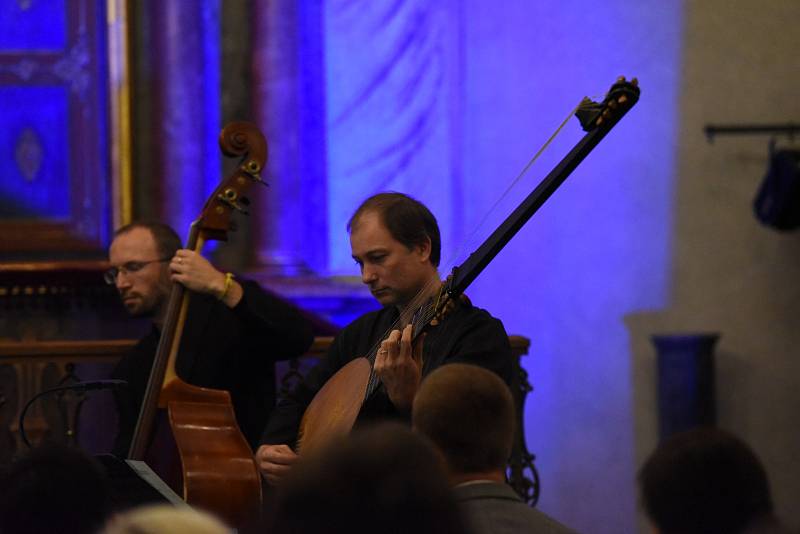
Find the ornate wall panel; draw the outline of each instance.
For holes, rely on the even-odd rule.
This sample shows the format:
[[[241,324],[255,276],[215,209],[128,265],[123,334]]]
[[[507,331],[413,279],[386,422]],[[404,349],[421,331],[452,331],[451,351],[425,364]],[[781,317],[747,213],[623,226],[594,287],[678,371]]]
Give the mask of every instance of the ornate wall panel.
[[[21,255],[36,252],[90,252],[104,249],[110,228],[111,203],[108,165],[106,73],[105,2],[101,0],[64,0],[58,1],[0,0],[0,157],[4,163],[0,167],[0,253]]]

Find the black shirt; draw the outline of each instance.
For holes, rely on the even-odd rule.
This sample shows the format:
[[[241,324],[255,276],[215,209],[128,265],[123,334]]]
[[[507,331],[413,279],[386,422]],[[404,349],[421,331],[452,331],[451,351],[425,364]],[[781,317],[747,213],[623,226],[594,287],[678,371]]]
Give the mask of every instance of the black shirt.
[[[457,362],[479,365],[494,372],[510,385],[513,371],[512,355],[508,337],[502,323],[483,310],[462,301],[438,326],[429,327],[423,346],[423,377],[441,365]],[[397,307],[391,306],[364,315],[346,327],[334,340],[325,359],[311,370],[305,380],[287,398],[281,399],[272,414],[261,442],[268,444],[284,444],[295,445],[300,422],[307,406],[329,378],[348,362],[358,357],[367,356],[373,347],[387,337],[398,315]],[[372,419],[389,418],[407,419],[408,414],[401,414],[395,409],[382,385],[363,405],[357,423]]]

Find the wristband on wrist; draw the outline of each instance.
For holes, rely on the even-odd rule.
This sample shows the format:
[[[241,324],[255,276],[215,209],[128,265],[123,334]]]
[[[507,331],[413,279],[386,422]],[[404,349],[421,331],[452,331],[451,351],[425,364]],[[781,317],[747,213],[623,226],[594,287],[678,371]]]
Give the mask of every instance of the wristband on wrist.
[[[222,292],[218,297],[219,300],[223,300],[228,293],[232,285],[234,276],[232,273],[228,272],[225,275],[224,287]]]

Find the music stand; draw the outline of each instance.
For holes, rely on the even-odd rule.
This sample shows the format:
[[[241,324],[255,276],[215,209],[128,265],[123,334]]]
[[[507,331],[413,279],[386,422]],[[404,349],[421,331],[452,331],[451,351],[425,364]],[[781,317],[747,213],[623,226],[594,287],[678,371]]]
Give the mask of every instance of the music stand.
[[[112,506],[117,511],[146,504],[168,503],[180,507],[189,507],[144,461],[122,459],[110,454],[100,454],[95,457],[106,471],[112,490]]]

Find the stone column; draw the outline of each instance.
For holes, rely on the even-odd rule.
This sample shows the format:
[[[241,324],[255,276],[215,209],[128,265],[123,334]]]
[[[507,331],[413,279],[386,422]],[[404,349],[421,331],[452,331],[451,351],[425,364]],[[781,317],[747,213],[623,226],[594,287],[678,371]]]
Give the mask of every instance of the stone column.
[[[152,86],[154,91],[153,114],[156,118],[152,124],[155,141],[151,145],[156,153],[153,170],[154,188],[160,200],[159,217],[174,227],[185,241],[188,234],[188,226],[200,213],[205,201],[221,179],[220,154],[217,139],[220,131],[219,16],[219,0],[166,0],[149,5],[152,24],[149,49],[155,80]]]
[[[256,122],[265,134],[269,147],[269,158],[264,177],[270,185],[254,201],[254,239],[256,268],[271,276],[294,276],[324,269],[326,260],[326,217],[324,103],[324,89],[322,53],[322,10],[320,1],[301,2],[277,0],[253,2],[253,104]]]

